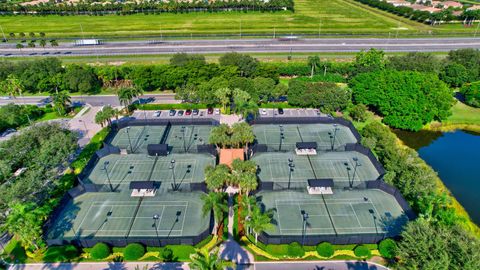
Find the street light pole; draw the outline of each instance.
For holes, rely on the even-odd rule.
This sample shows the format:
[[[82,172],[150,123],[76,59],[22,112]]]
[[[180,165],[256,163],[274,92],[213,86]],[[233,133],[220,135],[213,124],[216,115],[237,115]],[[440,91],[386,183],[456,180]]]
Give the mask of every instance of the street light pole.
[[[127,127],[126,130],[129,143],[131,152],[133,153],[133,149],[130,136],[129,133],[130,127]]]
[[[108,168],[107,168],[109,164],[109,161],[105,161],[104,164],[104,169],[106,173],[107,179],[109,183],[110,188],[112,192],[114,191],[113,188],[110,177],[108,172]]]
[[[158,233],[157,222],[159,218],[159,215],[158,214],[154,214],[153,217],[154,221],[154,225],[157,239],[158,242],[158,246],[160,246],[160,242]]]
[[[172,158],[170,168],[172,171],[172,179],[173,181],[172,188],[175,192],[177,189],[177,188],[175,176],[175,160],[173,159]]]
[[[307,213],[303,210],[301,210],[301,213],[303,221],[302,238],[302,246],[304,246],[304,244],[306,233],[307,221],[309,217],[308,213]]]

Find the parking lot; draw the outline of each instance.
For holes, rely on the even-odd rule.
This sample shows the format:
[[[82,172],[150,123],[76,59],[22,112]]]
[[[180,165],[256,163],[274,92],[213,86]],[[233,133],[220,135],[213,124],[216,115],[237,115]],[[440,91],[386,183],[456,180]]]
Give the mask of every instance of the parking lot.
[[[315,117],[320,116],[325,117],[329,116],[329,115],[322,113],[317,109],[305,109],[301,108],[289,109],[285,109],[281,110],[276,108],[274,109],[268,109],[262,108],[260,109],[259,110],[259,117],[272,117],[276,116],[287,117]]]
[[[170,110],[159,110],[155,111],[151,110],[138,110],[133,113],[132,117],[139,119],[185,119],[189,118],[194,119],[207,119],[205,118],[220,120],[220,111],[213,110],[210,114],[207,109],[198,109],[198,113],[193,110],[189,112],[186,110],[174,110],[176,114],[170,113]]]

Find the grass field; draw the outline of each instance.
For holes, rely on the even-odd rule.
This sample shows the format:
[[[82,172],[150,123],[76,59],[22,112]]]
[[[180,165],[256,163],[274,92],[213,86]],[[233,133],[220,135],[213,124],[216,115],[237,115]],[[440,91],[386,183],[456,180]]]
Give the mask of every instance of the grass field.
[[[480,125],[480,108],[476,108],[468,106],[461,102],[457,102],[452,108],[452,114],[445,122],[445,123],[452,124],[463,124]]]
[[[230,34],[240,34],[240,27],[243,34],[254,33],[269,33],[284,34],[297,33],[326,34],[330,33],[349,34],[384,34],[401,35],[405,33],[427,35],[431,33],[456,32],[474,32],[473,28],[465,29],[459,25],[453,25],[434,27],[419,23],[376,9],[361,4],[352,0],[295,0],[295,12],[286,11],[271,13],[252,12],[202,13],[147,15],[142,14],[123,16],[114,15],[108,16],[6,16],[0,18],[0,23],[5,33],[16,32],[45,32],[48,38],[57,38],[78,37],[82,36],[80,24],[83,28],[84,37],[120,37],[173,35]]]

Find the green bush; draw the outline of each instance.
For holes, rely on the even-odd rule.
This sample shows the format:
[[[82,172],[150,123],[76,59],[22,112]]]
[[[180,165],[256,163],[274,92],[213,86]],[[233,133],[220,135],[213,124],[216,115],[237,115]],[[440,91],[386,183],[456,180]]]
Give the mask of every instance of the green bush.
[[[145,253],[145,249],[143,245],[136,243],[132,243],[128,245],[127,245],[124,251],[124,259],[127,260],[137,260],[142,257]]]
[[[288,255],[291,257],[303,257],[305,254],[305,252],[302,246],[297,242],[293,242],[288,245]]]
[[[92,258],[95,259],[99,259],[97,260],[103,259],[107,257],[111,254],[111,250],[109,246],[107,244],[103,243],[98,243],[91,249],[90,253]]]
[[[136,105],[137,108],[143,110],[161,110],[180,109],[184,109],[182,110],[191,109],[207,109],[209,106],[206,104],[200,104],[184,103],[180,103],[178,104],[148,104]]]
[[[382,240],[379,244],[379,251],[382,256],[386,258],[391,259],[395,256],[396,246],[396,242],[392,239],[387,238],[387,239]]]
[[[161,256],[164,262],[170,262],[174,260],[174,257],[173,250],[167,247],[166,247],[162,250],[161,255]]]
[[[354,250],[355,257],[356,256],[362,258],[368,257],[372,254],[371,253],[367,246],[362,245],[358,245]]]
[[[265,247],[265,249],[266,251],[271,254],[277,256],[284,256],[288,255],[288,245],[282,244],[277,245],[271,244],[270,244]]]
[[[349,113],[350,117],[355,121],[361,122],[365,122],[366,121],[368,117],[367,108],[368,107],[363,104],[357,104],[350,108]]]
[[[48,247],[43,258],[43,261],[48,262],[69,262],[78,257],[79,253],[77,248],[75,246],[71,245],[67,245],[63,246],[52,246]]]
[[[319,255],[326,258],[332,257],[334,253],[334,249],[333,245],[328,242],[323,242],[318,245],[317,244],[316,250]]]

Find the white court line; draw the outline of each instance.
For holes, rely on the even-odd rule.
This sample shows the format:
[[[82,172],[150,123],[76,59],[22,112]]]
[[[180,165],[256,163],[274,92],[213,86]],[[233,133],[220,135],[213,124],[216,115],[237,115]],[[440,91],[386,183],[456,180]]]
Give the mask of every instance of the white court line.
[[[277,211],[276,212],[278,219],[278,226],[281,232],[282,229],[280,221],[280,218],[279,209],[276,201],[276,207]]]
[[[355,217],[359,226],[362,227],[362,225],[359,220],[358,215],[357,216],[356,212],[351,203],[349,203],[349,207],[350,206],[352,210],[355,215]]]
[[[184,225],[186,219],[188,207],[188,201],[186,207],[185,205],[185,210],[184,210],[185,212],[183,216],[183,218],[181,230],[181,235],[183,235]]]
[[[165,206],[163,206],[162,211],[159,217],[158,222],[155,227],[156,227],[157,232],[158,230],[158,226],[159,228],[162,218],[163,220],[163,215],[165,208]]]

